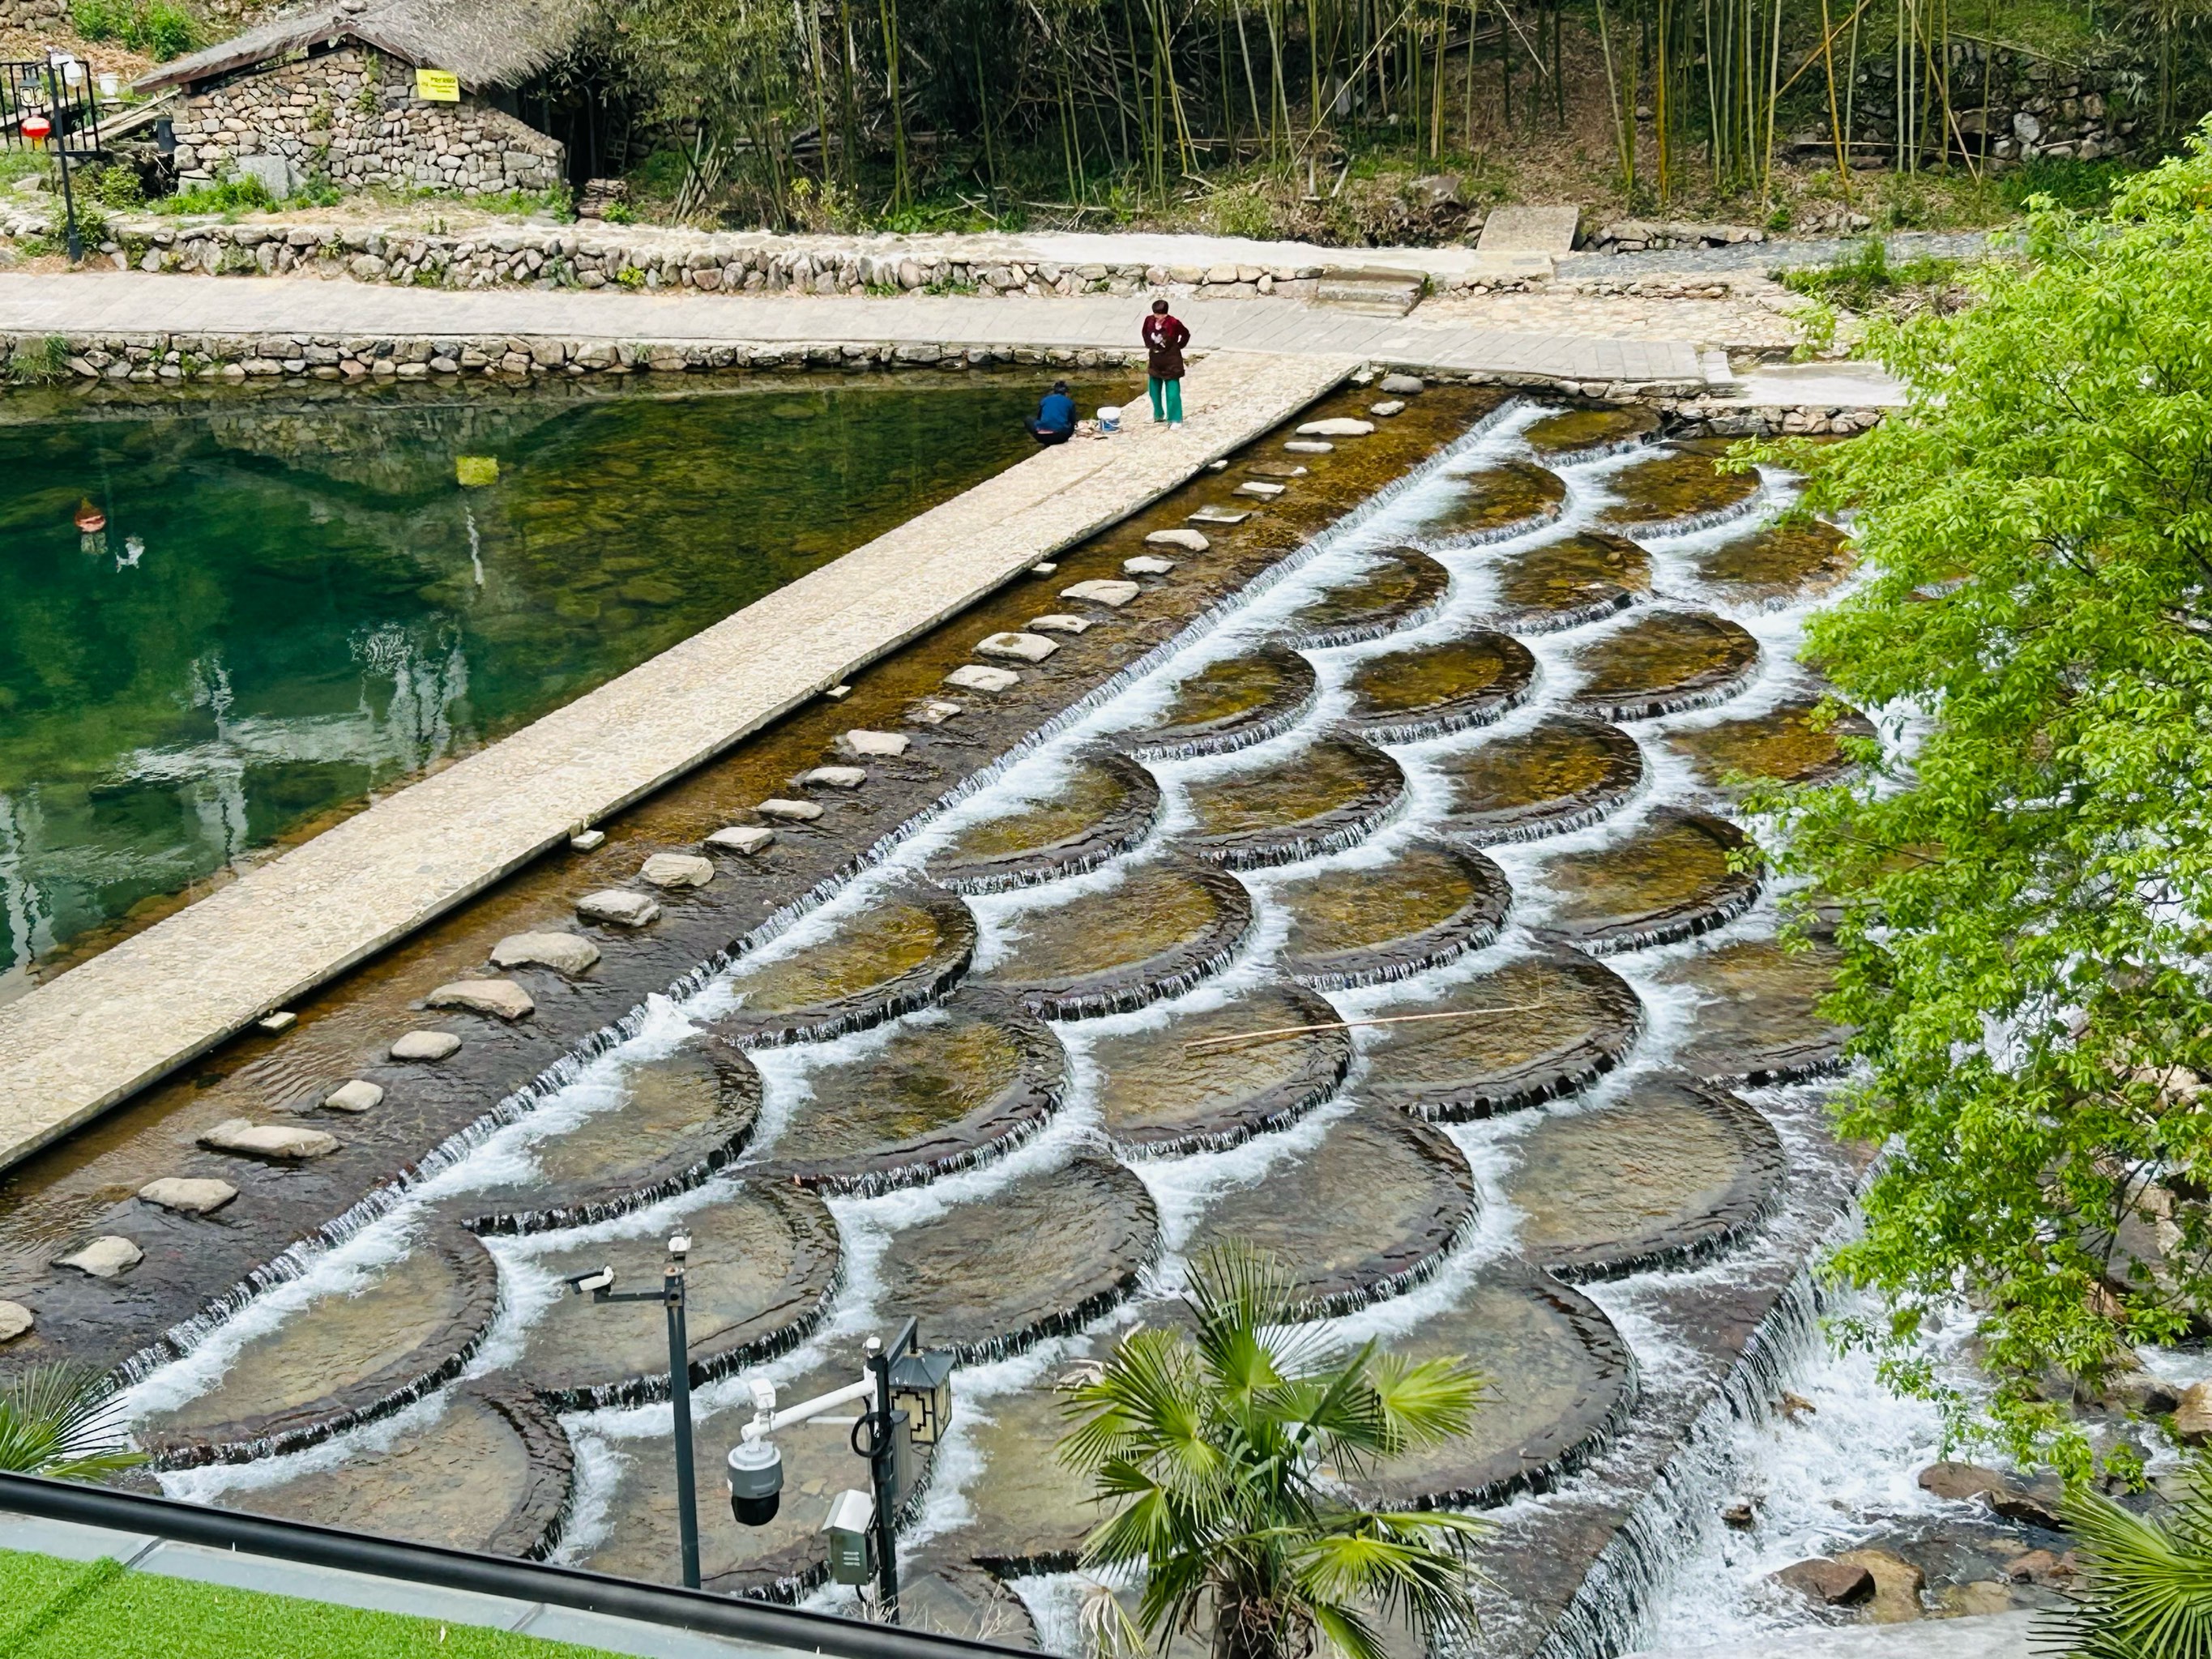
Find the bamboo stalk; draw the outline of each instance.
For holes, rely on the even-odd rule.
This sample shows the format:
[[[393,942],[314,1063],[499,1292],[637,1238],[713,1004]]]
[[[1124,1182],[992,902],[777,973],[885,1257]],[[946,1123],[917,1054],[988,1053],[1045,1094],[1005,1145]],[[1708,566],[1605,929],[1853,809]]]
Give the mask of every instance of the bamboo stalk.
[[[1328,1030],[1346,1030],[1435,1020],[1470,1018],[1510,1012],[1539,1011],[1552,1006],[1541,1002],[1483,1009],[1442,1011],[1415,1014],[1322,1023],[1266,1030],[1187,1042],[1183,1046],[1187,1054],[1245,1042],[1270,1040]]]

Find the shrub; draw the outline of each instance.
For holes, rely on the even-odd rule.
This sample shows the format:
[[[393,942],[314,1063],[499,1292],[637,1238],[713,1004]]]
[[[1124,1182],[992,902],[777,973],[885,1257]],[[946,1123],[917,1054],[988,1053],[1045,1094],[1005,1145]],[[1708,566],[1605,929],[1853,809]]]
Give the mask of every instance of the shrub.
[[[204,35],[197,15],[170,0],[71,0],[71,18],[77,33],[89,40],[115,40],[164,62],[198,47]]]
[[[2038,158],[2002,176],[1998,186],[2004,204],[2014,210],[2021,210],[2031,197],[2050,197],[2057,206],[2083,212],[2103,212],[2119,181],[2131,171],[2118,161],[2085,162],[2069,158]]]
[[[13,347],[6,365],[6,377],[10,383],[21,386],[52,384],[66,379],[70,374],[66,338],[58,335],[17,341]]]

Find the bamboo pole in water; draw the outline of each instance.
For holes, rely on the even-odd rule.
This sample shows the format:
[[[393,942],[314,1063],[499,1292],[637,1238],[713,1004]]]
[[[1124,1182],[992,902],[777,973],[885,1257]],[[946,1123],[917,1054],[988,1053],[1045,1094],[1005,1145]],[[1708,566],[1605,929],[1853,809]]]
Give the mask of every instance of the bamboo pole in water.
[[[1511,1012],[1540,1011],[1552,1006],[1541,1002],[1525,1005],[1510,1005],[1494,1008],[1446,1011],[1297,1025],[1191,1041],[1183,1044],[1187,1054],[1245,1042],[1274,1040],[1316,1032],[1438,1020],[1468,1018]]]

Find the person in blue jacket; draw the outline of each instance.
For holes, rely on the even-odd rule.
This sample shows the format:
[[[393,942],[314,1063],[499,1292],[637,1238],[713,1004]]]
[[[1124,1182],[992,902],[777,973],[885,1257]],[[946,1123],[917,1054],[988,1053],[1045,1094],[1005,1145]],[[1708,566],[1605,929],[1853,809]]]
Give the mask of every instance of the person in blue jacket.
[[[1065,380],[1055,381],[1048,392],[1042,398],[1037,416],[1024,423],[1040,444],[1048,446],[1066,443],[1073,434],[1076,420],[1076,406]]]

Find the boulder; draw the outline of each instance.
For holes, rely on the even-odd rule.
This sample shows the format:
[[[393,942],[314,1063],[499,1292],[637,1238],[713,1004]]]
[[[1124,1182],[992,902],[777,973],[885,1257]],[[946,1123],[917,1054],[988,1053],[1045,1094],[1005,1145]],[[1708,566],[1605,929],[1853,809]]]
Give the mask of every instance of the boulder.
[[[544,966],[571,977],[586,973],[601,958],[598,947],[584,937],[567,933],[545,931],[527,933],[502,938],[492,949],[489,957],[495,966],[509,969],[528,966]]]
[[[2014,1605],[2009,1585],[1992,1581],[1975,1581],[1946,1586],[1940,1589],[1937,1596],[1942,1616],[1955,1618],[1983,1617],[2009,1612]]]
[[[1863,1604],[1866,1621],[1879,1624],[1910,1622],[1922,1618],[1926,1611],[1921,1598],[1926,1584],[1923,1571],[1893,1553],[1877,1548],[1841,1553],[1834,1559],[1843,1565],[1862,1566],[1875,1578],[1875,1595]]]
[[[2029,1488],[1998,1471],[1975,1465],[1947,1462],[1931,1465],[1922,1471],[1917,1480],[1922,1489],[1946,1501],[1964,1502],[1980,1501],[2001,1516],[2055,1531],[2063,1529],[2055,1494],[2047,1495]]]
[[[325,1157],[338,1150],[341,1142],[325,1132],[295,1126],[256,1125],[243,1118],[228,1120],[201,1133],[198,1144],[210,1150],[278,1162],[299,1162]]]
[[[1373,422],[1348,417],[1331,417],[1301,424],[1296,430],[1299,436],[1332,439],[1370,435],[1376,430]]]
[[[641,927],[655,921],[660,914],[659,906],[647,896],[620,890],[605,890],[587,895],[577,902],[575,908],[579,916],[587,921],[629,927]]]
[[[404,1034],[391,1045],[390,1058],[399,1061],[436,1062],[449,1057],[462,1046],[459,1037],[449,1032],[418,1029]]]
[[[716,849],[750,856],[759,854],[775,841],[775,831],[763,826],[732,825],[714,831],[706,838],[705,845]]]
[[[1149,556],[1139,556],[1124,561],[1121,568],[1127,574],[1133,576],[1146,575],[1164,576],[1176,568],[1175,562]]]
[[[1060,633],[1079,635],[1094,624],[1091,619],[1064,613],[1055,613],[1031,618],[1028,625],[1033,630],[1049,633]]]
[[[1143,538],[1146,545],[1177,548],[1194,554],[1206,552],[1211,545],[1208,539],[1202,532],[1185,528],[1170,528],[1150,532]]]
[[[1417,395],[1425,390],[1425,382],[1420,377],[1401,373],[1392,373],[1382,377],[1376,388],[1384,393],[1398,397],[1407,397]]]
[[[185,1214],[202,1215],[211,1213],[236,1200],[238,1188],[216,1178],[172,1177],[159,1178],[139,1188],[137,1195],[142,1200]]]
[[[945,683],[963,689],[991,693],[1002,692],[1019,684],[1019,675],[1013,671],[981,665],[966,665],[945,676]]]
[[[712,860],[700,854],[668,852],[653,854],[640,868],[639,878],[652,885],[668,890],[702,887],[713,880],[716,871]]]
[[[524,1018],[534,1012],[534,1002],[526,991],[512,981],[492,979],[454,981],[437,988],[425,1000],[425,1006],[431,1008],[453,1008],[493,1016],[509,1022]]]
[[[753,810],[761,816],[785,822],[798,823],[812,822],[823,817],[824,809],[814,802],[779,798],[771,798],[757,804]]]
[[[1143,591],[1134,581],[1093,580],[1079,582],[1060,592],[1062,599],[1092,603],[1119,609],[1134,600]]]
[[[381,1103],[386,1091],[379,1085],[362,1079],[355,1079],[340,1085],[325,1095],[321,1103],[324,1109],[356,1115],[371,1110]]]
[[[2185,1444],[2200,1446],[2212,1440],[2212,1382],[2197,1382],[2182,1390],[2169,1425],[2172,1433]]]
[[[856,766],[831,765],[814,768],[799,775],[793,781],[800,787],[819,787],[847,791],[857,789],[866,782],[868,775],[865,769]]]
[[[95,1238],[80,1249],[57,1261],[57,1266],[72,1268],[96,1278],[112,1279],[143,1261],[143,1251],[128,1238],[111,1235]]]
[[[30,1310],[20,1304],[10,1301],[0,1301],[0,1344],[11,1342],[31,1331],[35,1326],[35,1318]]]
[[[843,732],[834,745],[841,754],[860,758],[891,758],[905,755],[912,740],[904,734],[865,729],[855,729]]]
[[[1370,416],[1385,418],[1392,417],[1402,413],[1407,405],[1401,399],[1386,399],[1370,406],[1368,412]]]
[[[964,714],[963,707],[958,703],[939,699],[928,699],[917,705],[907,717],[915,723],[933,726]]]
[[[1001,631],[988,636],[976,643],[973,648],[979,656],[1038,663],[1054,654],[1060,648],[1056,642],[1036,635],[1021,632]]]
[[[1863,1565],[1848,1565],[1830,1558],[1818,1557],[1797,1562],[1771,1575],[1771,1581],[1799,1594],[1815,1605],[1834,1607],[1858,1606],[1872,1600],[1877,1591],[1875,1577]]]

